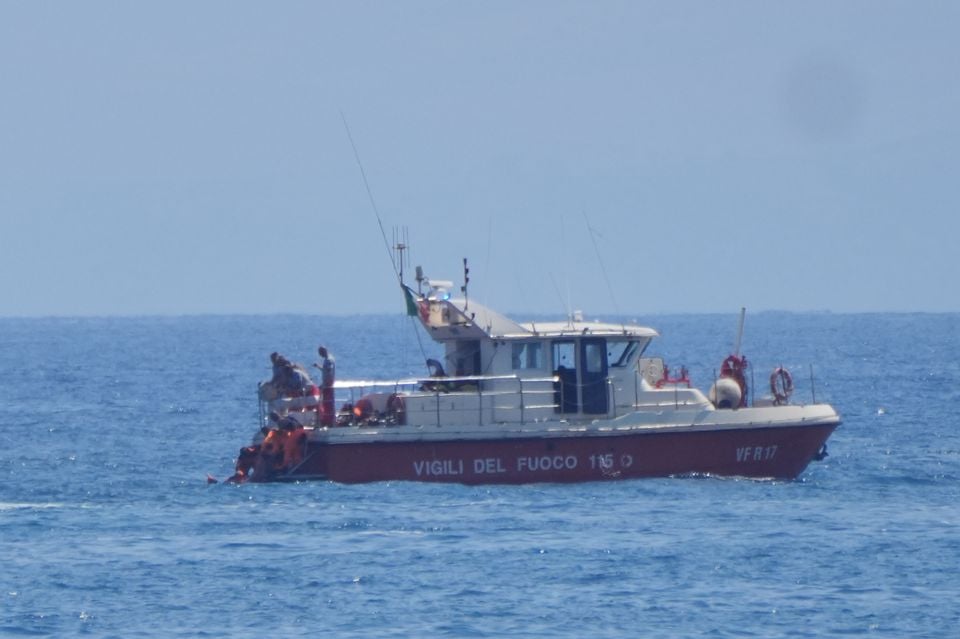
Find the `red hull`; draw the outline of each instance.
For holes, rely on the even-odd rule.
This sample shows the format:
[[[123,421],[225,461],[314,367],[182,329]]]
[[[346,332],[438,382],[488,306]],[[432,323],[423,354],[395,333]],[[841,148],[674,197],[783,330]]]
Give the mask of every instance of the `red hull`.
[[[302,464],[291,474],[273,480],[324,479],[347,483],[402,480],[475,484],[514,484],[540,482],[572,482],[695,474],[785,479],[796,478],[819,453],[837,424],[673,432],[652,432],[606,436],[591,436],[486,440],[340,443],[310,443]]]

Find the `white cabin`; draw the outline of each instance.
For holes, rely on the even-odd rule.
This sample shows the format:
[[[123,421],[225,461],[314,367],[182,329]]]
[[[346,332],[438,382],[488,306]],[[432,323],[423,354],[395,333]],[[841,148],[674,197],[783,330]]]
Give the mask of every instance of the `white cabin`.
[[[700,390],[683,387],[655,388],[664,368],[659,360],[640,360],[657,331],[634,325],[588,322],[576,315],[565,322],[518,323],[472,300],[450,299],[443,289],[432,288],[429,294],[417,298],[420,321],[430,337],[444,346],[444,377],[431,378],[404,395],[407,424],[466,425],[555,421],[588,421],[612,419],[643,408],[694,406],[700,409],[712,406]]]

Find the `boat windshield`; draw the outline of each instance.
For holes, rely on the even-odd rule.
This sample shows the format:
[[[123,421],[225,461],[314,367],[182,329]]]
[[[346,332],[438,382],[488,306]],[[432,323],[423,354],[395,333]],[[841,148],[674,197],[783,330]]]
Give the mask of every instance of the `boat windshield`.
[[[607,341],[609,367],[613,368],[624,367],[630,365],[638,351],[639,347],[639,342],[635,340],[623,340],[619,341]]]

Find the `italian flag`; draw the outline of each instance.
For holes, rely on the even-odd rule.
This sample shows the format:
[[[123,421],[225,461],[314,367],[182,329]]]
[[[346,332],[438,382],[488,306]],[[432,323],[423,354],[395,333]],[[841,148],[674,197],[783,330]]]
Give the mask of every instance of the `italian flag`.
[[[406,314],[410,316],[418,316],[418,306],[411,289],[405,285],[401,285],[403,290],[406,306]]]

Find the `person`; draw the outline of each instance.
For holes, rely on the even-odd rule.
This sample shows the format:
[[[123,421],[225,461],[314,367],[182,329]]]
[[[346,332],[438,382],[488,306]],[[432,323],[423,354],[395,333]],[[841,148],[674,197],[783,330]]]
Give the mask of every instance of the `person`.
[[[285,389],[289,383],[290,371],[292,366],[291,362],[277,352],[273,352],[270,357],[272,366],[272,377],[270,381],[273,384],[279,389]]]
[[[310,388],[314,384],[305,367],[295,363],[290,363],[288,369],[288,382],[289,386],[288,391],[294,393],[301,392]]]
[[[275,351],[270,356],[272,368],[272,374],[271,379],[259,385],[259,396],[261,400],[268,401],[273,400],[282,395],[285,383],[285,370],[284,365],[285,359]]]
[[[322,370],[322,384],[325,386],[332,386],[334,381],[335,373],[335,359],[325,346],[321,345],[318,349],[318,353],[321,359],[321,363],[317,366]]]
[[[227,479],[227,483],[243,483],[249,479],[250,473],[256,465],[260,450],[260,445],[255,445],[241,448],[237,461],[234,475]]]
[[[268,420],[272,424],[271,428],[282,430],[290,430],[300,426],[299,422],[293,417],[289,415],[282,416],[278,413],[274,411],[271,411],[268,416]],[[268,433],[264,432],[265,436]]]
[[[441,363],[437,359],[426,359],[426,365],[431,378],[445,378],[446,374]],[[421,390],[428,391],[435,391],[450,392],[450,384],[445,382],[425,381],[421,386]]]
[[[292,362],[275,351],[270,357],[272,365],[272,378],[265,386],[272,388],[276,395],[289,395],[302,392],[312,386],[313,382],[307,371],[302,365]],[[270,391],[265,391],[262,395],[266,395]],[[265,396],[264,399],[271,399]]]
[[[445,377],[446,374],[442,365],[438,360],[430,358],[426,360],[426,364],[431,377]]]
[[[322,398],[319,406],[320,422],[321,426],[333,426],[335,418],[335,400],[334,393],[335,371],[335,360],[326,347],[322,345],[317,349],[322,362],[314,365],[321,370],[321,390]]]
[[[307,436],[304,428],[294,421],[293,425],[285,424],[281,426],[281,431],[284,435],[284,439],[282,448],[283,452],[282,466],[284,472],[289,472],[295,469],[303,459],[307,441]]]
[[[276,395],[281,395],[290,391],[293,385],[292,372],[293,370],[291,362],[277,352],[273,352],[270,356],[272,367],[272,375],[271,380],[267,383],[273,390]]]
[[[273,382],[279,380],[282,374],[283,368],[283,362],[286,360],[277,352],[273,352],[270,356],[273,376],[271,380]]]

